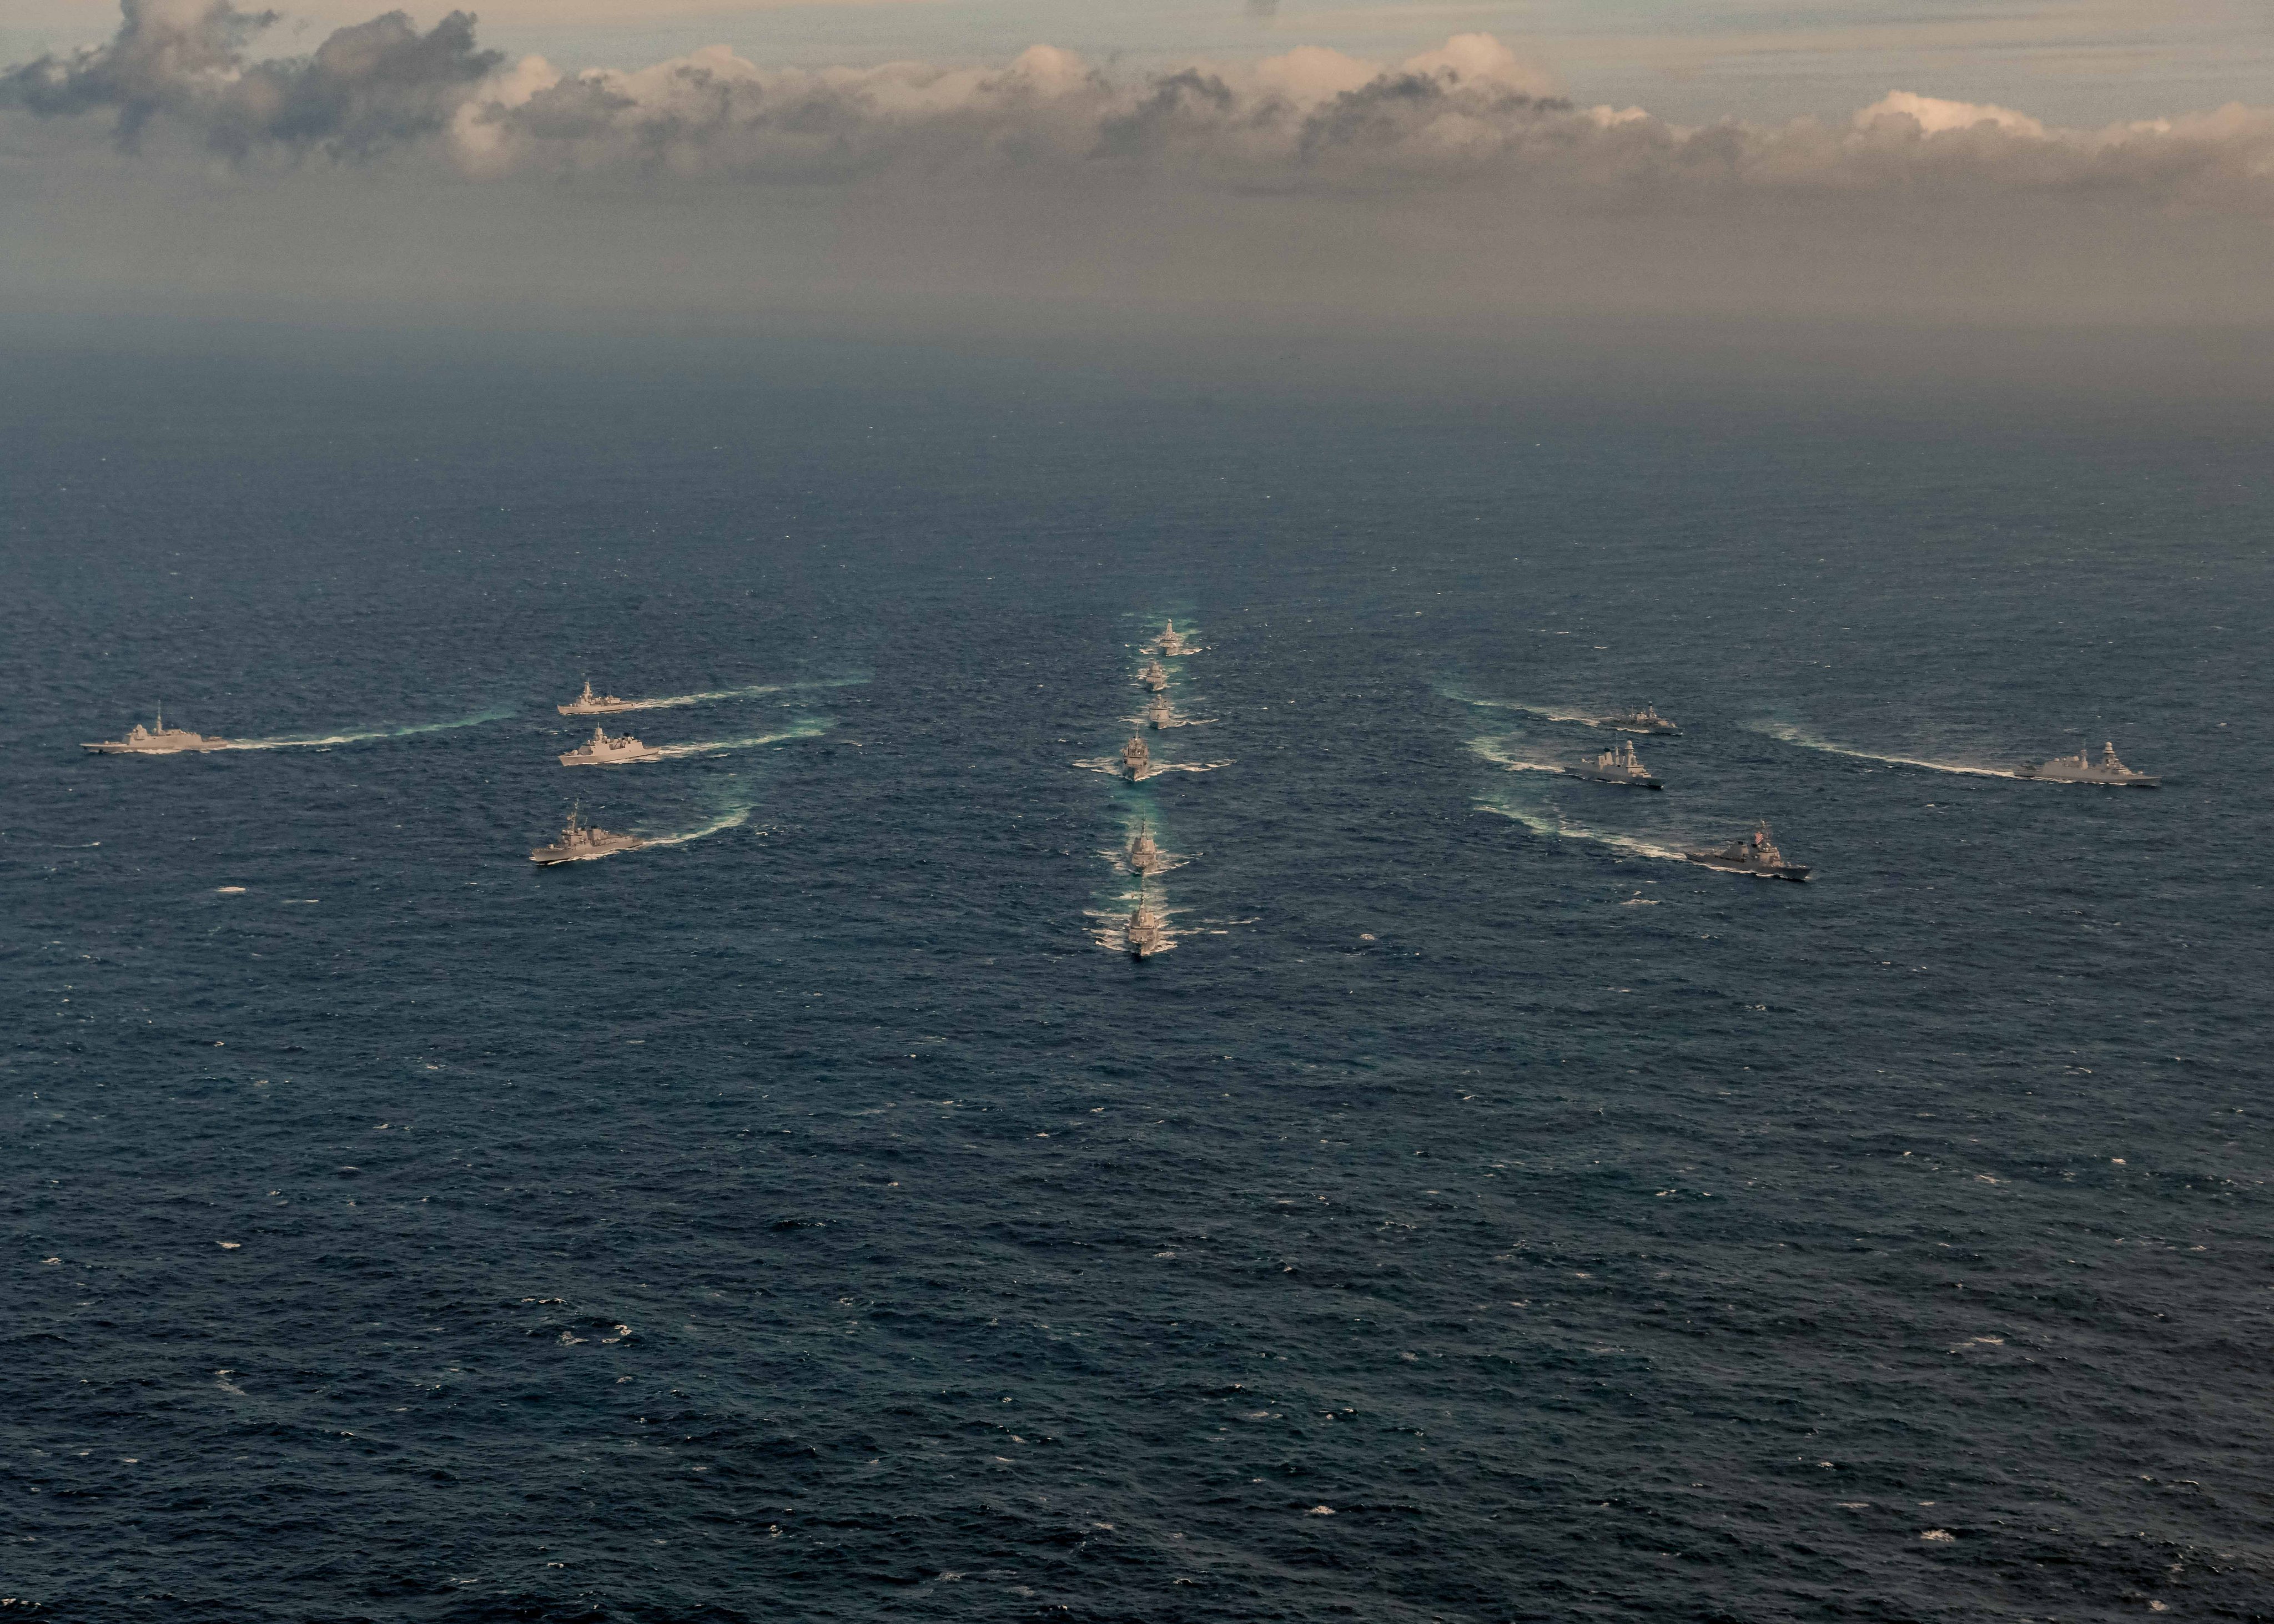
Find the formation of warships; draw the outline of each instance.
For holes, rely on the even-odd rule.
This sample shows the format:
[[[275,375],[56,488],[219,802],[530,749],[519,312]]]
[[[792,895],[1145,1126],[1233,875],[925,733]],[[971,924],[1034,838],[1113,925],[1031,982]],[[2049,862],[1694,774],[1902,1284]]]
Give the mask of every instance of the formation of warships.
[[[1147,820],[1119,853],[1123,866],[1140,881],[1137,898],[1120,929],[1128,956],[1142,960],[1173,945],[1164,911],[1153,898],[1151,883],[1169,864]],[[1682,851],[1683,860],[1713,869],[1767,878],[1805,881],[1811,868],[1786,859],[1764,820],[1752,832],[1721,846]],[[2011,775],[2021,779],[2118,787],[2158,787],[2161,778],[2130,768],[2119,758],[2111,741],[2096,760],[2090,752],[2017,765]],[[1200,651],[1171,620],[1141,650],[1149,657],[1135,678],[1149,695],[1141,722],[1151,732],[1184,725],[1168,696],[1172,676],[1162,661]],[[165,725],[162,709],[150,727],[136,723],[123,739],[87,742],[85,750],[102,755],[168,755],[241,748],[237,741]],[[635,835],[607,831],[583,823],[580,806],[573,806],[560,836],[529,853],[542,867],[582,861],[641,848],[650,843]],[[1589,783],[1659,791],[1664,785],[1643,763],[1631,738],[1622,738],[1613,746],[1559,771]],[[614,735],[597,724],[591,737],[557,757],[562,766],[616,766],[663,759],[666,752],[628,733]],[[1563,718],[1620,733],[1657,737],[1678,736],[1681,729],[1650,703],[1638,708],[1597,716]],[[642,703],[594,691],[588,677],[576,698],[555,707],[563,717],[604,715],[642,708]],[[1131,735],[1118,752],[1118,775],[1133,785],[1149,776],[1156,766],[1143,728]]]
[[[1722,846],[1682,851],[1683,860],[1721,871],[1804,882],[1810,866],[1787,861],[1764,820],[1749,837],[1741,837]],[[2097,762],[2087,749],[2074,756],[2021,764],[2012,771],[2015,778],[2120,787],[2158,787],[2160,778],[2128,768],[2117,756],[2112,742],[2106,742]],[[1580,762],[1557,769],[1565,776],[1610,786],[1662,790],[1663,785],[1643,763],[1630,738]],[[1679,735],[1679,726],[1649,703],[1637,709],[1601,715],[1559,718],[1618,733],[1665,737]]]

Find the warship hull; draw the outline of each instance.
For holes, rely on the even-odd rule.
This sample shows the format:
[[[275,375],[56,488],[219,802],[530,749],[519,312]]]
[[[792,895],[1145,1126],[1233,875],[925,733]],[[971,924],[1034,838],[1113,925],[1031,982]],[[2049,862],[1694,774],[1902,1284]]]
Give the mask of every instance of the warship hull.
[[[1684,861],[1718,871],[1743,875],[1758,878],[1804,882],[1811,871],[1809,866],[1792,864],[1752,864],[1711,852],[1690,852],[1683,853]]]
[[[1662,790],[1662,783],[1654,778],[1597,773],[1585,769],[1564,768],[1564,774],[1585,782],[1652,790]]]
[[[662,760],[662,751],[652,747],[636,751],[613,753],[604,756],[571,752],[561,755],[558,759],[563,766],[617,766]]]
[[[87,742],[81,747],[88,752],[101,754],[163,755],[218,751],[232,748],[230,741],[215,738],[203,738],[193,743],[152,743],[141,744],[116,741]]]
[[[612,702],[573,703],[556,706],[557,712],[564,716],[581,716],[610,714],[638,709],[636,703],[619,700]]]
[[[2161,778],[2152,775],[2127,773],[2120,777],[2057,768],[2048,771],[2041,767],[2023,766],[2014,770],[2014,778],[2024,780],[2070,784],[2105,787],[2159,788]]]
[[[1629,718],[1600,718],[1592,725],[1620,733],[1650,736],[1670,736],[1678,734],[1680,730],[1675,724],[1661,721],[1648,722]]]
[[[571,846],[558,844],[533,850],[530,854],[531,861],[541,866],[555,866],[581,861],[593,861],[623,852],[641,849],[647,843],[635,838],[622,837],[607,840]]]

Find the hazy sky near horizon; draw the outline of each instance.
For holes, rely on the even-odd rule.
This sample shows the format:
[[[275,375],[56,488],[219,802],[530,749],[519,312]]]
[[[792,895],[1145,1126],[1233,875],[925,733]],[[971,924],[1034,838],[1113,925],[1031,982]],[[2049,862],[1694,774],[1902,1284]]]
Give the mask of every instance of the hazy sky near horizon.
[[[274,23],[213,0],[18,0],[0,34],[0,304],[17,313],[153,301],[240,310],[556,309],[616,320],[801,311],[909,323],[969,318],[1189,327],[1193,317],[1486,333],[1562,316],[2274,327],[2274,13],[2224,0],[1952,0],[1932,11],[1826,0],[1753,10],[1682,0],[1339,5],[1265,0],[1112,8],[1090,0],[495,0],[477,20],[423,1],[391,15],[366,0],[295,0]]]

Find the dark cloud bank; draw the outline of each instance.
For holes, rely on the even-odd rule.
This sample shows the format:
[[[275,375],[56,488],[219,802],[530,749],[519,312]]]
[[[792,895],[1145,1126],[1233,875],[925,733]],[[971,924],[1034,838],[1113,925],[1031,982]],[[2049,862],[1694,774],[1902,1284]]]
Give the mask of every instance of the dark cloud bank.
[[[1258,64],[1117,76],[1043,46],[1002,65],[771,70],[715,48],[636,71],[566,73],[485,47],[463,11],[422,33],[401,12],[336,31],[305,57],[260,54],[274,14],[240,12],[227,0],[124,0],[123,26],[106,45],[0,69],[0,201],[44,236],[0,289],[56,290],[164,248],[173,289],[352,301],[537,299],[712,310],[816,301],[885,311],[990,300],[1111,308],[1121,320],[1199,304],[1260,320],[1344,315],[1436,324],[1560,310],[2274,324],[2264,255],[2274,244],[2274,109],[2236,106],[2091,130],[2050,128],[2016,110],[1894,94],[1846,120],[1677,126],[1639,109],[1583,106],[1537,66],[1482,34],[1387,67],[1304,48]]]

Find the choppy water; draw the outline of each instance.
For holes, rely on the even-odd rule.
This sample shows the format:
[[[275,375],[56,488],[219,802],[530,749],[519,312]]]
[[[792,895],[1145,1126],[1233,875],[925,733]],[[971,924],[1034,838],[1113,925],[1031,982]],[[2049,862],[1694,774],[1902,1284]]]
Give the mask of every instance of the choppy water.
[[[1825,417],[1693,425],[1554,409],[1213,403],[1100,387],[865,389],[772,376],[558,386],[96,365],[16,370],[7,388],[4,824],[10,1503],[0,1587],[59,1619],[1924,1619],[2264,1616],[2274,1580],[2269,1513],[2266,801],[2269,492],[2262,429],[2088,431]],[[1207,649],[1178,663],[1177,703],[1215,722],[1162,753],[1231,764],[1127,785],[1075,769],[1126,737],[1139,645],[1171,613]],[[1092,936],[1133,889],[1113,858],[1139,820],[1186,861],[1156,881],[1178,951],[1135,966]],[[1684,733],[1637,743],[1663,795],[1508,769],[1573,762],[1610,735],[1557,718],[1648,699]],[[553,765],[591,723],[553,713],[585,677],[655,708],[607,722],[674,755],[603,774]],[[2115,793],[1963,773],[2107,739],[2167,788]],[[154,760],[83,756],[162,702],[173,724],[296,748]],[[1763,818],[1812,881],[1770,886],[1666,859]],[[526,861],[573,801],[657,847],[553,870]]]

